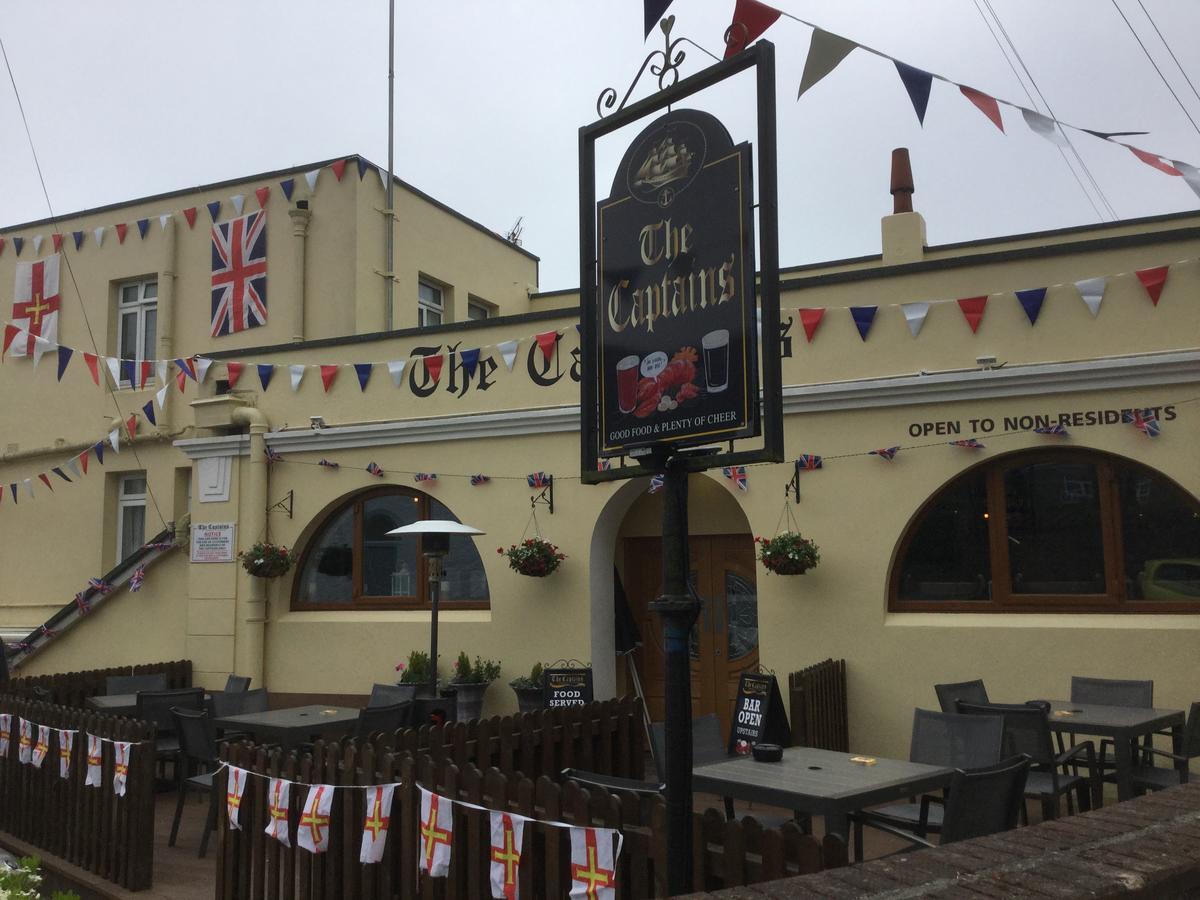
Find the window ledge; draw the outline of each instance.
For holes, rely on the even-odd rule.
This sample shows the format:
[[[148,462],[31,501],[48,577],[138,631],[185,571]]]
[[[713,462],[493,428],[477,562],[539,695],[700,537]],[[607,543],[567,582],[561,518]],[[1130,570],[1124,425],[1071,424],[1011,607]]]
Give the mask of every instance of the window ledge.
[[[1136,630],[1170,631],[1187,630],[1200,630],[1200,614],[1136,613],[1115,614],[1074,612],[1052,613],[951,613],[912,613],[890,612],[885,615],[884,627],[1030,629],[1047,630],[1051,629]]]
[[[270,617],[272,622],[283,624],[345,623],[358,625],[377,623],[383,624],[412,623],[429,624],[431,611],[418,609],[398,610],[347,609],[343,610],[288,610]],[[491,609],[454,610],[439,606],[439,623],[468,623],[491,622],[492,617]]]

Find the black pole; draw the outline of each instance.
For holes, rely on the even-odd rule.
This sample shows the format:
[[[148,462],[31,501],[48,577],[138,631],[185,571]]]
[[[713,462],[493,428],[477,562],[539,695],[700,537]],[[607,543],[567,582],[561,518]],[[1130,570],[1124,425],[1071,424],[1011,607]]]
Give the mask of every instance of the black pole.
[[[663,523],[662,528],[663,593],[649,608],[662,616],[665,641],[665,717],[667,824],[667,879],[669,895],[683,895],[692,891],[692,766],[693,762],[690,664],[688,650],[690,630],[698,615],[699,605],[688,589],[689,562],[688,553],[688,474],[685,457],[672,456],[665,461]]]
[[[431,680],[429,696],[436,699],[438,695],[438,630],[440,582],[442,577],[442,557],[437,554],[426,554],[427,561],[431,609],[430,654]]]

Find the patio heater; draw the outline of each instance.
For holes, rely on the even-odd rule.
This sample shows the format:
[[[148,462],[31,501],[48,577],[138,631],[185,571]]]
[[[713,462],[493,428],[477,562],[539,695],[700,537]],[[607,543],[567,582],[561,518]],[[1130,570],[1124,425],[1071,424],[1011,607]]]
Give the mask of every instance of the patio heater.
[[[463,535],[478,536],[486,533],[471,526],[449,520],[422,520],[388,531],[387,535],[419,536],[422,543],[422,552],[426,560],[431,608],[431,627],[430,644],[431,680],[428,697],[437,698],[438,623],[440,587],[444,569],[444,558],[448,554],[451,535]]]

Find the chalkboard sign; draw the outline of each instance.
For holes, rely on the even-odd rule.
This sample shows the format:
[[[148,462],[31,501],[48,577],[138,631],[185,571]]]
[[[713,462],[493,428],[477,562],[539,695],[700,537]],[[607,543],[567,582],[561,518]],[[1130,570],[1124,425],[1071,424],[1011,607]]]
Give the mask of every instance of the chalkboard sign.
[[[593,701],[593,673],[591,668],[543,669],[543,709],[585,705]]]
[[[729,753],[748,754],[752,746],[758,743],[774,743],[783,746],[790,746],[790,730],[784,709],[782,697],[775,676],[745,672],[741,674],[730,728]]]

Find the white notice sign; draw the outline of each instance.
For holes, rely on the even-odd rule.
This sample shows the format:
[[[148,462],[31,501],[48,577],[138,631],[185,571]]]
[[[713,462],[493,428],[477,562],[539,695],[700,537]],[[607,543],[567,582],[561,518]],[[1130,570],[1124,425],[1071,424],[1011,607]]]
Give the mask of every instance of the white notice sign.
[[[191,525],[190,562],[210,563],[215,562],[232,562],[234,558],[234,545],[235,523],[206,523]]]

